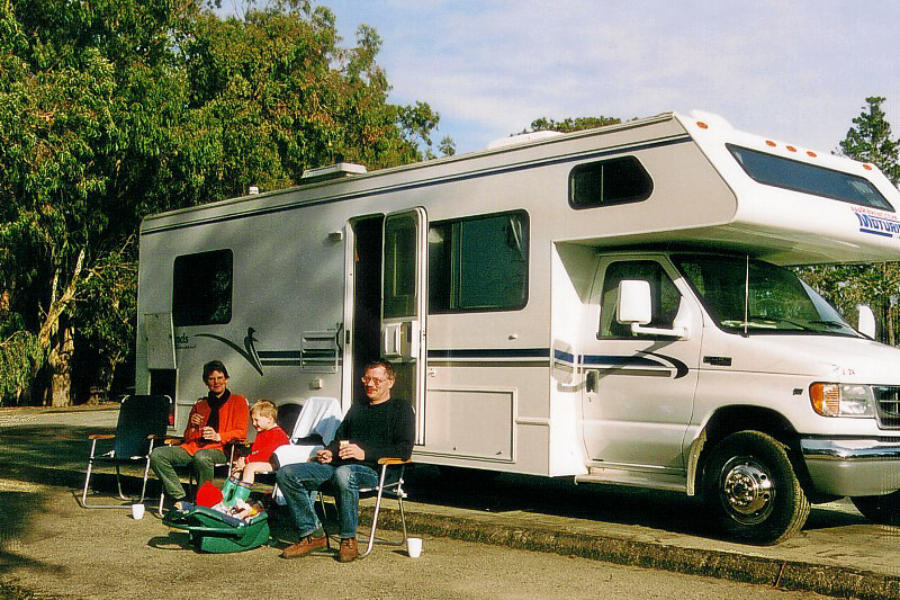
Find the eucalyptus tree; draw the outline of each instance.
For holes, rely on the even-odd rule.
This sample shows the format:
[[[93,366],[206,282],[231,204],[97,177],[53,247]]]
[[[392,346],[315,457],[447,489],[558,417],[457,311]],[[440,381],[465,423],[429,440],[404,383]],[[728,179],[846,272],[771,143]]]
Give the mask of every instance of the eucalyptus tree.
[[[220,18],[196,0],[41,0],[0,0],[0,402],[23,402],[32,397],[54,405],[71,403],[73,366],[81,374],[77,380],[109,386],[113,373],[133,347],[136,297],[136,230],[148,213],[205,203],[245,193],[250,184],[272,189],[296,183],[305,168],[348,159],[376,168],[418,160],[430,155],[431,135],[440,118],[424,101],[401,107],[388,102],[390,86],[376,59],[382,41],[371,27],[360,27],[354,47],[341,47],[332,12],[304,1],[247,2],[242,17]]]

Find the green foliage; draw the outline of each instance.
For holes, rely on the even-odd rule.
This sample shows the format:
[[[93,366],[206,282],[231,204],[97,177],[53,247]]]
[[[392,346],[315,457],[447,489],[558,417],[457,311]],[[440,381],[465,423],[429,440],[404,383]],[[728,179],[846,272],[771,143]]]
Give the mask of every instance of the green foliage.
[[[30,390],[31,382],[31,375],[36,365],[45,360],[44,351],[37,342],[37,336],[25,330],[19,330],[0,342],[0,398],[10,399],[18,403],[19,399]]]
[[[850,128],[845,138],[839,145],[842,154],[855,160],[875,164],[896,186],[900,181],[900,163],[898,163],[898,151],[899,147],[897,139],[891,139],[891,127],[881,106],[886,98],[874,96],[866,98],[867,106],[863,107],[863,112],[857,117],[852,120],[854,126]]]
[[[143,216],[243,194],[251,184],[269,190],[294,184],[306,168],[341,161],[355,161],[374,169],[431,157],[431,135],[440,118],[424,101],[401,107],[387,103],[390,84],[375,60],[382,41],[371,27],[360,26],[354,47],[340,48],[333,13],[304,0],[275,0],[260,7],[253,0],[243,3],[243,18],[221,19],[203,8],[203,0],[97,0],[92,2],[0,0],[0,328],[1,402],[19,399],[61,341],[60,328],[75,327],[76,354],[98,356],[98,373],[82,374],[87,379],[105,379],[133,345],[136,295],[136,251],[132,242]]]
[[[621,119],[601,116],[599,117],[588,117],[566,118],[561,121],[557,121],[544,117],[539,118],[531,122],[530,129],[523,130],[522,133],[527,133],[541,131],[557,131],[561,133],[569,133],[577,131],[613,125],[621,123]]]

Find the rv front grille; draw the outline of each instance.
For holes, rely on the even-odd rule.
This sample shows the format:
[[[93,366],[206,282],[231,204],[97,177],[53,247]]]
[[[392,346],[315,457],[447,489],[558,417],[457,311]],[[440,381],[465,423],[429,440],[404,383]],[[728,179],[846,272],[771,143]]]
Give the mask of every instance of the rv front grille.
[[[878,421],[881,428],[886,429],[900,429],[900,386],[873,386],[874,394],[877,404]]]

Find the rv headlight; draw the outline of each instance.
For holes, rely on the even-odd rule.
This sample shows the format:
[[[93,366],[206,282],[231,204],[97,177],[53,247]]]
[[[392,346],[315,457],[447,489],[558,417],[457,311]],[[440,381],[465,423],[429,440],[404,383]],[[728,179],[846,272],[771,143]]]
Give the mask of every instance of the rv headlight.
[[[815,412],[825,417],[850,417],[871,418],[875,416],[874,405],[874,396],[872,386],[868,385],[825,383],[815,383],[810,386],[810,401]]]

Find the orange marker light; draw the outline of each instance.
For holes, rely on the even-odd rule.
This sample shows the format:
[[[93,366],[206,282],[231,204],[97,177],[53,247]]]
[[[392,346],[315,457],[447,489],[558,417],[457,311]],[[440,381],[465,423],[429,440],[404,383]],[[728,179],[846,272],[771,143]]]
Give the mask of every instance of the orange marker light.
[[[864,164],[863,167],[864,169],[872,171],[872,166],[867,164]]]
[[[807,151],[807,155],[814,158],[818,156],[817,155],[815,152],[811,151]]]
[[[701,121],[698,121],[697,124],[698,127],[702,129],[708,129],[708,125],[705,123]]]
[[[776,147],[776,143],[770,140],[768,140],[767,139],[766,144],[771,147]]]
[[[796,152],[798,150],[794,147],[789,145],[785,147],[787,148],[787,150],[792,152]]]

